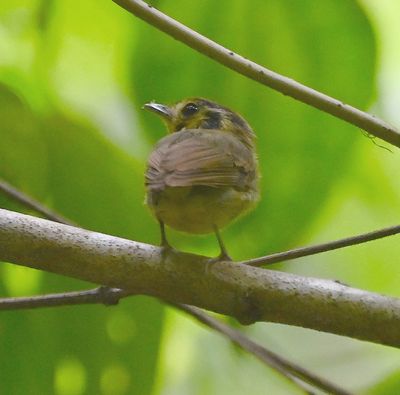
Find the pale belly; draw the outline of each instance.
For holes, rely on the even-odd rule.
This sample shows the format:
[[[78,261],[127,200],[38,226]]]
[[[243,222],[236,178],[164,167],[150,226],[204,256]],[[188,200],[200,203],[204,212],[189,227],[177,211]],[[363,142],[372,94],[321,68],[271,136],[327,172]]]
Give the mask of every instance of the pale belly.
[[[167,188],[160,192],[149,192],[147,199],[147,203],[156,217],[167,225],[177,230],[190,233],[201,234],[210,233],[214,231],[214,226],[220,229],[227,225],[238,216],[253,206],[258,197],[256,191],[238,191],[232,188],[214,188],[202,186],[195,186],[193,187],[181,187]]]

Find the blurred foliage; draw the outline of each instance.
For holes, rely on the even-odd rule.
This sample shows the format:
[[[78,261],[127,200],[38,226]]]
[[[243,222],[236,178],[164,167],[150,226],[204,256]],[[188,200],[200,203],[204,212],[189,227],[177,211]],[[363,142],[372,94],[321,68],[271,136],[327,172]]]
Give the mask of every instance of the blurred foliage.
[[[341,236],[345,225],[351,234],[394,215],[388,208],[369,221],[374,205],[398,204],[399,189],[382,180],[384,171],[391,175],[395,168],[394,161],[380,162],[382,151],[368,154],[375,146],[353,127],[259,85],[223,67],[134,18],[108,0],[46,0],[17,0],[0,4],[0,177],[87,228],[150,243],[158,243],[158,227],[144,206],[143,169],[151,145],[166,132],[157,117],[139,111],[143,103],[152,100],[169,103],[187,96],[205,96],[239,111],[257,131],[263,196],[258,208],[223,232],[230,252],[237,259],[252,257],[292,246],[306,240]],[[246,355],[234,352],[214,334],[207,335],[194,324],[181,321],[179,314],[169,314],[165,328],[163,307],[155,300],[137,296],[113,308],[87,306],[1,313],[0,327],[0,393],[76,395],[85,394],[218,394],[265,393],[266,385],[273,394],[299,393],[293,386]],[[184,23],[229,48],[276,71],[365,110],[375,97],[375,39],[370,23],[356,0],[313,0],[199,1],[179,6],[171,0],[164,0],[151,3]],[[275,325],[254,326],[251,331],[263,343],[321,373],[357,389],[366,387],[356,381],[348,366],[363,379],[358,361],[377,352],[376,346],[353,346],[354,341]],[[368,246],[370,260],[365,260],[365,250],[355,249],[340,262],[332,257],[322,269],[319,257],[286,266],[287,270],[348,280],[355,285],[396,294],[396,278],[378,261],[381,253]],[[19,295],[81,289],[89,284],[2,263],[0,287],[1,295]],[[179,248],[207,254],[217,253],[214,237],[193,237],[170,231],[172,243]],[[376,382],[395,367],[392,353],[380,351],[381,366],[370,379]],[[24,208],[0,195],[0,206],[24,212]],[[363,268],[348,267],[350,259],[364,260]]]
[[[143,23],[138,33],[147,39],[137,41],[133,53],[133,90],[138,104],[154,99],[161,102],[171,102],[187,96],[203,96],[212,98],[240,112],[252,125],[258,136],[258,149],[262,171],[262,202],[254,212],[226,231],[228,247],[232,255],[241,259],[267,253],[287,246],[295,241],[326,199],[335,181],[345,171],[358,135],[352,131],[353,127],[262,87],[165,36]],[[369,23],[353,1],[326,1],[317,6],[315,1],[283,2],[279,0],[259,1],[248,3],[238,1],[227,4],[223,2],[204,1],[193,4],[189,7],[174,7],[172,0],[161,3],[178,20],[241,54],[297,80],[363,108],[372,97],[374,73],[374,42]],[[144,130],[153,143],[166,132],[159,121],[144,114]],[[193,250],[206,246],[201,239],[191,238],[189,242],[196,246]],[[263,244],[257,238],[258,234],[263,234]],[[228,242],[240,237],[241,243]],[[189,244],[185,241],[182,247]]]
[[[373,387],[365,394],[370,395],[392,395],[400,393],[400,372],[397,372],[391,375],[390,375],[381,382],[374,387]]]

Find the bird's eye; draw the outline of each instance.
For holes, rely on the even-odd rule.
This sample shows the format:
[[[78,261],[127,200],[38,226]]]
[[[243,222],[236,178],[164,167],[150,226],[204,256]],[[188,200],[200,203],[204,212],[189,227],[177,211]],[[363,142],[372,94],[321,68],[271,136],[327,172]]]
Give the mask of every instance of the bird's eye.
[[[182,114],[184,117],[188,117],[193,115],[194,114],[199,110],[198,106],[194,103],[187,103],[182,110]]]

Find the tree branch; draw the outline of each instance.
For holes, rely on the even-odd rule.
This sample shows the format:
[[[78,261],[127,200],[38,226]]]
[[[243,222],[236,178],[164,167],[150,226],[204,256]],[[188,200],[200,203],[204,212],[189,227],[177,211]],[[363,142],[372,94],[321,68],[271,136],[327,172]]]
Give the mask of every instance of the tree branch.
[[[313,395],[302,381],[334,395],[350,395],[349,393],[326,380],[317,376],[301,367],[294,364],[273,353],[264,347],[250,340],[246,336],[215,319],[199,309],[180,304],[171,304],[176,308],[185,312],[212,329],[218,331],[246,351],[258,357],[261,361],[277,371],[296,385],[307,394]],[[0,298],[0,310],[14,310],[18,309],[50,307],[99,303],[107,305],[117,304],[121,298],[131,295],[131,293],[120,289],[101,286],[95,289],[90,290],[25,297]],[[0,189],[10,197],[25,206],[36,211],[47,218],[56,222],[73,225],[73,223],[29,196],[0,179]]]
[[[256,267],[268,265],[275,263],[312,255],[320,253],[364,243],[386,237],[398,234],[400,233],[400,225],[397,225],[370,232],[333,241],[320,244],[302,247],[282,252],[271,254],[266,256],[243,261],[240,263]]]
[[[167,254],[159,247],[84,230],[13,212],[0,209],[0,260],[48,271],[112,287],[123,289],[132,293],[154,296],[170,302],[188,304],[235,317],[244,324],[260,321],[275,322],[309,328],[398,347],[400,346],[400,300],[344,286],[332,281],[303,277],[287,273],[266,270],[231,262],[220,262],[212,264],[207,257],[173,251]]]
[[[247,77],[293,98],[332,115],[354,125],[383,140],[395,146],[400,147],[400,134],[398,130],[376,117],[340,101],[263,67],[241,56],[203,36],[159,11],[150,5],[141,0],[111,0],[126,10],[160,30],[199,52],[235,71]]]
[[[306,393],[307,394],[315,394],[303,383],[306,383],[334,395],[350,395],[349,392],[324,379],[317,376],[305,369],[285,359],[254,342],[238,331],[232,328],[220,321],[210,316],[199,309],[194,307],[180,304],[169,304],[173,307],[191,316],[204,325],[226,337],[242,349],[254,355],[265,364],[276,370]],[[121,299],[133,294],[117,288],[98,287],[93,289],[81,291],[52,294],[28,297],[0,298],[0,310],[12,310],[87,304],[96,304],[113,305],[118,304]]]
[[[280,262],[313,255],[368,242],[400,233],[400,225],[393,226],[349,237],[329,242],[308,246],[300,247],[285,251],[275,253],[265,256],[242,261],[240,263],[256,267],[265,266]],[[0,191],[4,192],[9,197],[19,202],[23,205],[37,212],[50,220],[68,225],[77,226],[73,222],[56,212],[49,209],[33,198],[9,184],[0,178]]]
[[[305,381],[305,382],[323,390],[330,394],[350,395],[350,393],[323,379],[317,376],[298,365],[286,360],[280,356],[266,349],[245,336],[240,332],[228,326],[221,321],[212,319],[209,315],[204,314],[201,310],[195,307],[186,305],[174,305],[175,307],[188,313],[200,322],[213,329],[227,336],[236,345],[254,355],[258,358],[283,374],[287,377],[287,371],[295,377]]]
[[[74,226],[76,226],[76,224],[57,213],[51,210],[36,200],[12,186],[4,180],[0,178],[0,192],[3,192],[5,195],[18,202],[22,205],[44,216],[44,217],[53,221]]]
[[[96,304],[113,305],[117,304],[121,298],[131,295],[130,293],[120,289],[100,286],[96,288],[88,290],[60,293],[23,297],[14,297],[0,298],[0,310],[15,310],[65,306],[70,305]]]

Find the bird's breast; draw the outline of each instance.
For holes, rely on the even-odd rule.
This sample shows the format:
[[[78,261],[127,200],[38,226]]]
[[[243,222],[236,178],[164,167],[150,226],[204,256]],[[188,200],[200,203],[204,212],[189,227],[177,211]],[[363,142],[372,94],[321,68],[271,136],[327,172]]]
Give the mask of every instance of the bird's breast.
[[[197,234],[204,234],[213,232],[214,226],[221,228],[229,224],[230,222],[250,208],[258,200],[258,194],[254,188],[247,191],[239,191],[229,187],[223,188],[216,188],[204,186],[192,186],[190,187],[169,187],[159,190],[149,189],[147,195],[147,204],[153,212],[155,216],[169,226],[180,231]]]

